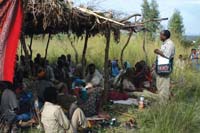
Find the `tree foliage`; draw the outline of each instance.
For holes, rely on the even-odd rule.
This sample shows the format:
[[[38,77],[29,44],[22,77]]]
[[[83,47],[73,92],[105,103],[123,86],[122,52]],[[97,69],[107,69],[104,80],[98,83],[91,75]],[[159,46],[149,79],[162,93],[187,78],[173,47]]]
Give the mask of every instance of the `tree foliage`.
[[[174,37],[175,37],[182,40],[183,38],[184,32],[184,28],[183,19],[181,15],[180,11],[176,10],[175,11],[170,19],[168,26],[168,27],[170,30],[174,35]]]
[[[152,0],[150,4],[148,1],[149,0],[143,0],[142,9],[143,20],[145,20],[143,21],[153,19],[155,18],[159,18],[160,13],[158,9],[158,5],[156,1],[157,0]],[[146,23],[145,26],[149,31],[148,35],[150,38],[151,39],[155,39],[156,32],[158,29],[160,25],[160,22],[149,22],[151,23]]]

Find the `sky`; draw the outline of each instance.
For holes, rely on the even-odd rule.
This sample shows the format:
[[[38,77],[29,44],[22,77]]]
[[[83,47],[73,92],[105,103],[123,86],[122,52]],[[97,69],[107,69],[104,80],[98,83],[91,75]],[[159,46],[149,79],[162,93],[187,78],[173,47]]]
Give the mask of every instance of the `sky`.
[[[200,17],[200,0],[157,0],[158,6],[159,4],[160,17],[166,18],[164,17],[166,17],[170,18],[175,10],[179,10],[180,11],[183,18],[183,20],[185,28],[185,34],[188,35],[200,35],[200,21],[199,23]],[[84,5],[96,5],[97,7],[98,8],[104,10],[115,10],[124,12],[128,14],[141,13],[141,5],[143,1],[144,0],[95,0],[74,0],[75,5],[83,4]],[[169,22],[167,21],[161,23],[166,29]]]

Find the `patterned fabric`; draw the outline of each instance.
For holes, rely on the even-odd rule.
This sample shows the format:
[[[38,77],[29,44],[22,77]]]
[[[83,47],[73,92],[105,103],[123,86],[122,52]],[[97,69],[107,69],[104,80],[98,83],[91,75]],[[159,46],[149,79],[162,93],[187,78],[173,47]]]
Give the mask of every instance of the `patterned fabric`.
[[[88,100],[85,102],[81,103],[81,105],[79,105],[81,109],[82,109],[85,114],[86,117],[90,117],[98,114],[97,109],[98,103],[100,99],[99,100],[100,96],[100,92],[98,88],[96,88],[96,90],[90,94]]]
[[[21,1],[19,0],[0,0],[0,80],[5,80],[13,82],[14,69],[15,59],[16,52],[17,48],[18,41],[20,34],[22,19],[22,14]]]

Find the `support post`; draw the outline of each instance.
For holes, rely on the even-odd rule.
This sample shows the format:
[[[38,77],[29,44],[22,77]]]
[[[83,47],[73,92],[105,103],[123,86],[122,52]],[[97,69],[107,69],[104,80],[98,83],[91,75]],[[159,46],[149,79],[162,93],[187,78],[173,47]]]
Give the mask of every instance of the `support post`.
[[[30,56],[29,55],[26,45],[25,37],[23,33],[22,32],[20,39],[21,45],[23,49],[25,56],[26,57]]]
[[[31,60],[32,59],[32,55],[33,51],[32,53],[32,47],[33,35],[31,35],[30,38],[30,43],[28,47],[29,49],[30,55]]]
[[[81,62],[82,66],[82,69],[83,79],[85,76],[86,62],[86,54],[88,43],[89,34],[87,30],[86,32],[85,40],[84,45],[84,46],[82,54],[82,58]]]
[[[104,70],[104,84],[103,99],[102,97],[103,102],[102,105],[103,105],[107,102],[107,98],[108,92],[110,86],[109,85],[109,63],[108,65],[109,61],[109,57],[110,41],[111,35],[110,24],[108,24],[108,27],[107,27],[105,35],[106,39],[105,55]]]
[[[48,51],[50,40],[51,36],[50,32],[49,34],[47,44],[46,46],[44,59],[46,60],[47,58]]]
[[[76,65],[78,64],[78,52],[75,46],[74,46],[74,44],[72,40],[70,42],[72,47],[75,53],[75,62],[76,62]],[[77,39],[78,40],[78,39]],[[78,42],[78,41],[77,41]]]
[[[120,59],[122,68],[124,68],[123,61],[124,63],[123,58],[124,52],[128,45],[133,34],[133,32],[132,30],[129,34],[129,35],[128,39],[126,43],[122,49]]]

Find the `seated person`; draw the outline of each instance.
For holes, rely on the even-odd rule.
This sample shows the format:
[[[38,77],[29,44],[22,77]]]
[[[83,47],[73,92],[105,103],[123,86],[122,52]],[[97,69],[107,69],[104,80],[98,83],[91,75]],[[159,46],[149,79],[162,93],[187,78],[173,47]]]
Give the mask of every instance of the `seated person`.
[[[88,83],[86,87],[85,86],[86,92],[84,91],[82,91],[81,97],[78,102],[78,106],[82,109],[86,116],[86,117],[90,117],[98,114],[98,108],[100,96],[100,91],[97,87],[93,87],[93,85],[89,83]]]
[[[85,81],[80,79],[81,78],[74,78],[72,84],[72,94],[73,94],[78,97],[80,96],[81,87],[82,89],[85,85]]]
[[[86,76],[86,80],[85,78],[86,82],[87,83],[91,83],[94,87],[99,86],[101,86],[102,88],[103,84],[103,77],[100,73],[96,68],[95,64],[90,64],[87,69],[88,69],[87,75]]]
[[[41,114],[41,121],[44,127],[45,132],[48,133],[58,133],[62,132],[73,133],[77,133],[77,129],[79,126],[83,128],[86,128],[87,126],[87,122],[83,113],[79,108],[76,109],[73,114],[71,120],[71,124],[70,121],[64,113],[61,107],[62,106],[57,105],[57,100],[58,96],[56,90],[56,88],[52,87],[48,88],[46,88],[44,92],[44,98],[45,102],[43,110]]]
[[[69,72],[70,74],[74,73],[75,63],[72,61],[70,53],[69,55],[68,53],[66,62],[69,68]]]
[[[5,89],[4,90],[2,94],[1,101],[1,112],[5,117],[6,120],[11,124],[14,120],[15,119],[17,110],[19,107],[17,98],[11,83],[6,81],[1,81],[2,85],[1,88]]]
[[[73,76],[76,77],[80,78],[81,80],[83,78],[82,65],[83,64],[77,64],[74,71]]]
[[[135,70],[132,68],[128,68],[125,73],[125,74],[122,75],[122,79],[121,83],[122,81],[122,86],[123,90],[130,91],[135,91],[136,89],[135,84],[134,86],[134,82],[133,79],[134,81],[134,76]]]
[[[58,94],[57,103],[62,107],[65,112],[69,112],[70,110],[70,108],[72,104],[76,104],[77,100],[77,98],[75,96],[71,95],[68,93],[68,89],[66,85],[63,83],[61,83],[56,86]]]
[[[121,88],[122,86],[121,81],[122,83],[123,77],[129,68],[130,70],[131,68],[131,66],[129,62],[127,61],[125,62],[124,62],[123,66],[124,64],[123,69],[121,69],[118,75],[119,76],[116,76],[113,82],[114,83],[112,83],[114,88]]]
[[[148,67],[145,61],[139,61],[141,62],[137,62],[135,66],[136,72],[135,71],[134,83],[135,87],[139,89],[140,91],[141,89],[142,88],[148,88],[152,87],[150,85],[150,83],[152,79],[150,68]],[[147,86],[147,82],[149,83]]]
[[[60,58],[58,58],[57,63],[56,69],[55,67],[54,69],[55,79],[61,82],[67,82],[68,79],[69,81],[69,76],[67,71],[65,70],[65,66],[63,65],[65,65],[62,59]]]
[[[7,81],[2,81],[2,86],[0,87],[4,89],[1,99],[1,112],[3,117],[4,115],[4,120],[10,125],[17,124],[19,126],[31,126],[31,125],[36,122],[32,119],[31,119],[32,117],[28,111],[26,112],[21,112],[20,108],[19,107],[19,102],[15,93],[13,87],[12,83],[11,83]],[[11,130],[10,128],[9,130]]]
[[[129,68],[131,68],[131,64],[127,61],[125,61],[123,65],[124,65],[124,69],[127,70]]]
[[[46,80],[45,75],[45,71],[44,69],[40,69],[37,76],[38,76],[37,79],[33,84],[33,90],[34,88],[33,92],[34,91],[33,93],[36,100],[38,98],[39,101],[41,105],[42,104],[44,103],[44,99],[43,95],[45,88],[50,87],[54,86],[52,85],[54,84],[50,81]]]
[[[111,72],[112,70],[111,75],[112,77],[116,77],[120,72],[119,68],[118,67],[117,61],[112,61],[111,64],[112,64],[111,67]]]
[[[147,88],[147,89],[151,88],[152,77],[151,72],[149,68],[144,61],[139,61],[141,62],[137,62],[135,66],[135,70],[134,68],[130,68],[126,69],[125,73],[122,73],[120,79],[117,81],[121,81],[121,85],[123,89],[123,90],[132,91],[142,91],[142,89]]]

